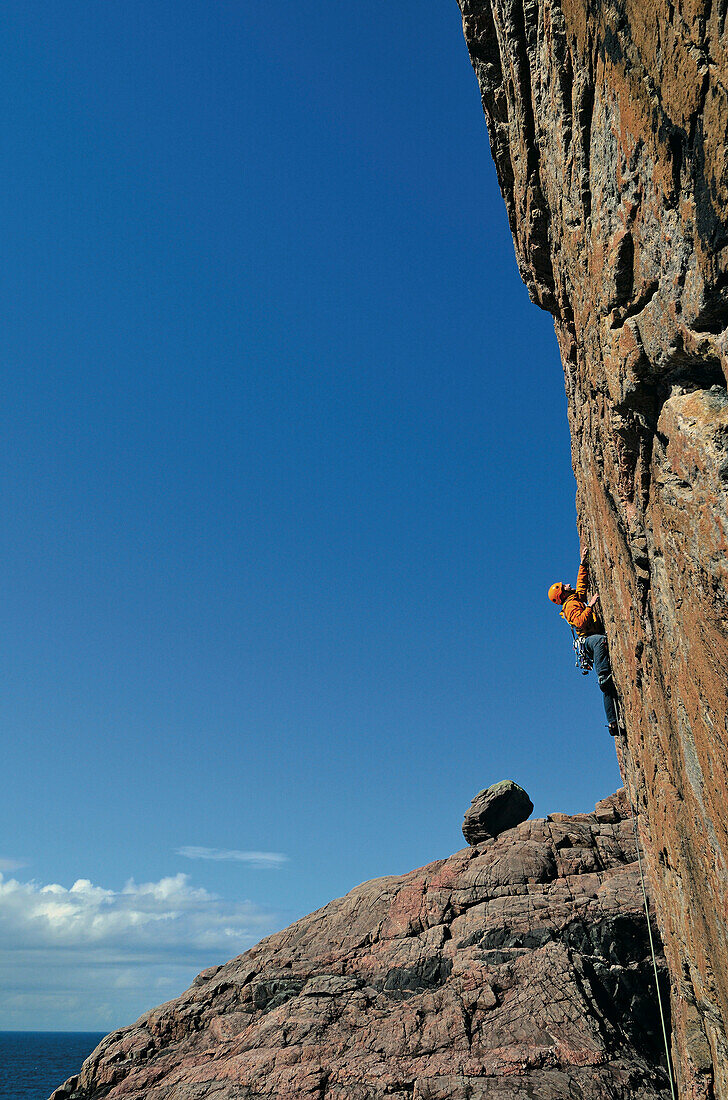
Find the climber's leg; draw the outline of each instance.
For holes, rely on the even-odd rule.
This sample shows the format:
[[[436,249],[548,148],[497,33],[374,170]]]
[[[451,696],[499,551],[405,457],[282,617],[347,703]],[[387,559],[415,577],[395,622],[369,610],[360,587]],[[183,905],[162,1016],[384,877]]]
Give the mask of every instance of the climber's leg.
[[[600,689],[602,690],[605,713],[610,730],[619,723],[615,704],[616,692],[613,680],[607,645],[607,638],[603,635],[592,635],[586,638],[586,643],[592,655],[594,666]]]

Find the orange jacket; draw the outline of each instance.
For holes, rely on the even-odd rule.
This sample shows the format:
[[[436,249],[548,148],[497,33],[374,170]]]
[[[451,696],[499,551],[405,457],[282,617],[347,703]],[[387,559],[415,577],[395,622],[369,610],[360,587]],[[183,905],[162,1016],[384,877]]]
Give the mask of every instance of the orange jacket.
[[[579,636],[586,636],[605,632],[601,620],[595,608],[589,607],[586,602],[588,586],[588,565],[581,564],[578,573],[575,593],[567,597],[562,606],[562,615]]]

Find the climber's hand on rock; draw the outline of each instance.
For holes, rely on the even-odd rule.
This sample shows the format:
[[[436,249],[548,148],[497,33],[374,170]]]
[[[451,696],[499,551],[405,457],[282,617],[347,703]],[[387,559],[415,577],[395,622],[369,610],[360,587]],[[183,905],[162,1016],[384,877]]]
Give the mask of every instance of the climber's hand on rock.
[[[594,607],[595,605],[599,600],[599,595],[597,592],[588,602],[588,606],[590,607]]]

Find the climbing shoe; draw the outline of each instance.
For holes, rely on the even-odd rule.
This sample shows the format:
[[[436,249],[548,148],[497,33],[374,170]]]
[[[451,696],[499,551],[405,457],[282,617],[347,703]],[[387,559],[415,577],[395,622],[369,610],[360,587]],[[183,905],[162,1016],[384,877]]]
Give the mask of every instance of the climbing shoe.
[[[609,734],[613,737],[619,736],[623,731],[617,722],[609,723],[608,728]]]

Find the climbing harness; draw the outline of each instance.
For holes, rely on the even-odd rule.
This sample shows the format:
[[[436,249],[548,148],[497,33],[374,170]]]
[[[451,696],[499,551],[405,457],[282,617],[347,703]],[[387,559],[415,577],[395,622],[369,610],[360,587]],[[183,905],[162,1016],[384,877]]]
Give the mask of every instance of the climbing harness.
[[[583,675],[587,675],[593,669],[593,659],[591,653],[585,643],[585,638],[577,635],[572,627],[570,627],[573,641],[573,647],[575,654],[575,663],[577,668],[581,671]]]
[[[585,643],[585,638],[577,634],[562,610],[561,615],[569,625],[571,632],[576,667],[580,670],[583,675],[587,675],[593,668],[593,660],[592,655]]]
[[[669,1043],[665,1015],[660,988],[655,949],[650,918],[650,914],[641,854],[641,849],[637,824],[637,810],[631,792],[629,782],[626,787],[631,809],[635,843],[650,947],[653,967],[656,991],[665,1050],[668,1075],[672,1100],[678,1100],[673,1077]],[[616,699],[621,729],[625,729],[622,712],[621,701]],[[629,756],[629,750],[625,736],[624,741],[625,751]]]

